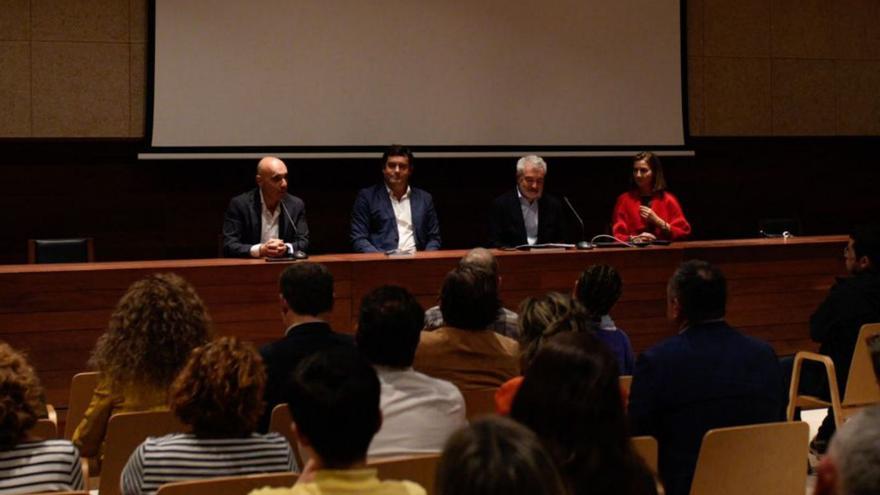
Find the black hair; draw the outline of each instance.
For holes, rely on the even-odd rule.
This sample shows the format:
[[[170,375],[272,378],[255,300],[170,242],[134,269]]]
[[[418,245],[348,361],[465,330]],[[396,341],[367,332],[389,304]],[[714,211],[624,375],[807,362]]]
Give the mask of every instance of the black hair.
[[[487,271],[470,266],[460,266],[447,274],[441,291],[440,302],[441,313],[446,324],[457,328],[469,330],[482,330],[497,319],[498,310],[501,306],[497,290],[497,278]]]
[[[334,283],[333,276],[325,266],[320,264],[307,262],[299,262],[288,266],[282,273],[280,279],[280,292],[288,305],[296,314],[315,316],[331,310],[333,306],[333,289]]]
[[[413,154],[409,148],[403,145],[397,144],[392,144],[387,148],[383,154],[382,159],[382,166],[384,167],[389,157],[398,156],[403,156],[407,158],[411,168],[413,164]]]
[[[416,349],[419,343],[420,333],[424,325],[424,311],[417,301],[406,289],[396,286],[382,286],[368,293],[362,300],[358,325],[355,337],[358,347],[367,359],[374,364],[396,367],[408,367],[412,365]]]
[[[581,275],[578,281],[576,295],[579,301],[588,311],[591,317],[596,319],[608,314],[613,306],[619,299],[622,293],[622,281],[620,275],[613,266],[602,264],[594,264],[587,268]]]
[[[726,312],[727,291],[725,278],[720,269],[705,261],[699,260],[691,260],[681,264],[669,281],[668,290],[670,296],[677,298],[684,318],[691,324],[699,323],[704,321],[723,318]]]
[[[370,442],[381,425],[380,406],[380,385],[376,372],[355,348],[342,347],[319,352],[303,360],[292,374],[287,389],[287,400],[293,420],[299,432],[306,437],[314,450],[328,469],[346,468],[365,459]]]
[[[876,224],[861,225],[854,228],[851,232],[850,236],[853,240],[853,250],[857,259],[866,256],[871,261],[871,271],[880,271],[880,227]]]

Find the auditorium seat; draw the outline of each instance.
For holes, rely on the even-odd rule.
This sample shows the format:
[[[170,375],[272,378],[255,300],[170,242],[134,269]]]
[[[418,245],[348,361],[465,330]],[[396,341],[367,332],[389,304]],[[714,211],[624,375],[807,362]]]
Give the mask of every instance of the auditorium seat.
[[[466,417],[470,422],[478,417],[490,414],[494,414],[496,410],[495,401],[496,388],[490,388],[492,389],[464,390],[461,391],[466,407]]]
[[[200,480],[185,481],[170,483],[161,486],[156,495],[214,495],[218,494],[229,495],[246,495],[253,490],[265,487],[291,487],[296,481],[299,475],[295,473],[271,473],[265,474],[225,477]]]
[[[300,450],[299,444],[292,430],[292,418],[288,404],[278,404],[273,409],[270,418],[269,431],[278,433],[285,437],[291,445],[298,467],[303,470],[305,464],[303,454]]]
[[[368,460],[368,467],[377,468],[379,480],[408,480],[419,484],[425,489],[428,495],[433,495],[437,466],[441,453],[436,453],[383,458]]]
[[[751,495],[804,495],[806,486],[809,427],[805,422],[782,422],[714,429],[710,430],[704,435],[689,495],[739,495],[745,493]]]
[[[29,430],[29,435],[38,438],[47,440],[52,439],[57,439],[58,437],[57,414],[55,409],[51,404],[47,404],[47,417],[38,419],[34,427]]]
[[[71,238],[67,239],[28,239],[28,263],[32,264],[37,263],[59,263],[82,262],[94,262],[94,244],[92,238]]]
[[[83,418],[87,409],[94,391],[97,385],[99,374],[98,372],[85,372],[78,373],[72,377],[64,433],[64,438],[70,440],[76,428]]]

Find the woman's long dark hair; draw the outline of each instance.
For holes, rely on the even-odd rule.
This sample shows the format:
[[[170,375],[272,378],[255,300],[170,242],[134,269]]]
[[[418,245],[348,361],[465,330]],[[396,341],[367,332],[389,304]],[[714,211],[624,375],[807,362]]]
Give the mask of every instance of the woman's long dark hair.
[[[617,359],[597,337],[589,333],[567,332],[554,337],[545,343],[532,362],[512,405],[510,416],[533,430],[554,458],[573,495],[590,494],[640,495],[656,493],[652,475],[632,448],[621,397]]]

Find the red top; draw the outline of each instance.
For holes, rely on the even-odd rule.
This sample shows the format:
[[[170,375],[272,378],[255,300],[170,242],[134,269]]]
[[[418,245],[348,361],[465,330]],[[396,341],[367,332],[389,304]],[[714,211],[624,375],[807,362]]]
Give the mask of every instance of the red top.
[[[679,202],[671,193],[664,191],[654,193],[650,202],[650,208],[662,219],[670,225],[670,232],[665,232],[655,225],[647,227],[645,220],[641,218],[639,211],[641,200],[638,190],[633,189],[620,195],[617,200],[612,217],[613,227],[613,235],[620,240],[628,241],[630,237],[645,232],[649,232],[655,235],[657,239],[670,240],[680,240],[690,235],[691,228],[683,213]]]

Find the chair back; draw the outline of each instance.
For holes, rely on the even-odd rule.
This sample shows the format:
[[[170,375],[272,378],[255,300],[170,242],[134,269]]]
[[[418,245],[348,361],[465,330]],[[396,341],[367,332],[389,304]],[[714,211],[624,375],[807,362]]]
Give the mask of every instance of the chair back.
[[[496,388],[491,389],[463,390],[461,392],[464,399],[466,410],[466,417],[470,422],[478,417],[495,413],[496,409],[495,400]]]
[[[71,238],[67,239],[28,239],[28,263],[59,263],[82,262],[90,262],[94,261],[94,247],[92,238]]]
[[[85,372],[74,375],[71,380],[70,391],[64,434],[65,439],[71,439],[75,430],[83,418],[90,402],[100,376],[99,372]]]
[[[283,473],[274,473],[214,478],[209,479],[174,482],[162,485],[156,493],[160,495],[214,495],[218,494],[229,495],[246,495],[254,490],[265,487],[291,487],[296,481],[299,475],[295,473],[287,472]]]
[[[809,426],[803,422],[783,422],[724,428],[709,430],[704,436],[698,458],[690,495],[740,495],[744,493],[751,495],[803,495],[806,485]]]
[[[300,452],[299,443],[291,428],[293,421],[288,404],[278,404],[273,409],[270,418],[269,431],[278,433],[285,437],[288,441],[294,454],[298,468],[303,469],[305,465],[303,454]]]
[[[631,387],[633,378],[632,375],[622,375],[619,377],[619,381],[621,392],[622,397],[628,397],[630,392]]]
[[[655,474],[658,472],[658,461],[659,457],[658,452],[658,441],[652,436],[639,436],[631,438],[632,445],[637,454],[641,457],[647,467]]]
[[[108,423],[105,444],[104,460],[101,469],[99,491],[100,495],[119,495],[121,473],[131,454],[148,437],[155,437],[177,432],[189,431],[170,411],[150,411],[115,414],[111,417]]]
[[[846,388],[842,403],[843,408],[859,407],[880,402],[880,391],[874,371],[869,350],[866,341],[870,338],[880,334],[880,322],[871,324],[866,324],[861,327],[850,366]]]
[[[57,439],[58,437],[57,424],[46,418],[37,419],[36,425],[27,432],[32,436],[36,438],[45,439],[43,440]]]
[[[434,453],[394,457],[380,458],[368,460],[368,467],[377,469],[377,475],[380,480],[406,480],[414,482],[422,486],[426,491],[428,495],[433,495],[437,468],[441,453]]]

